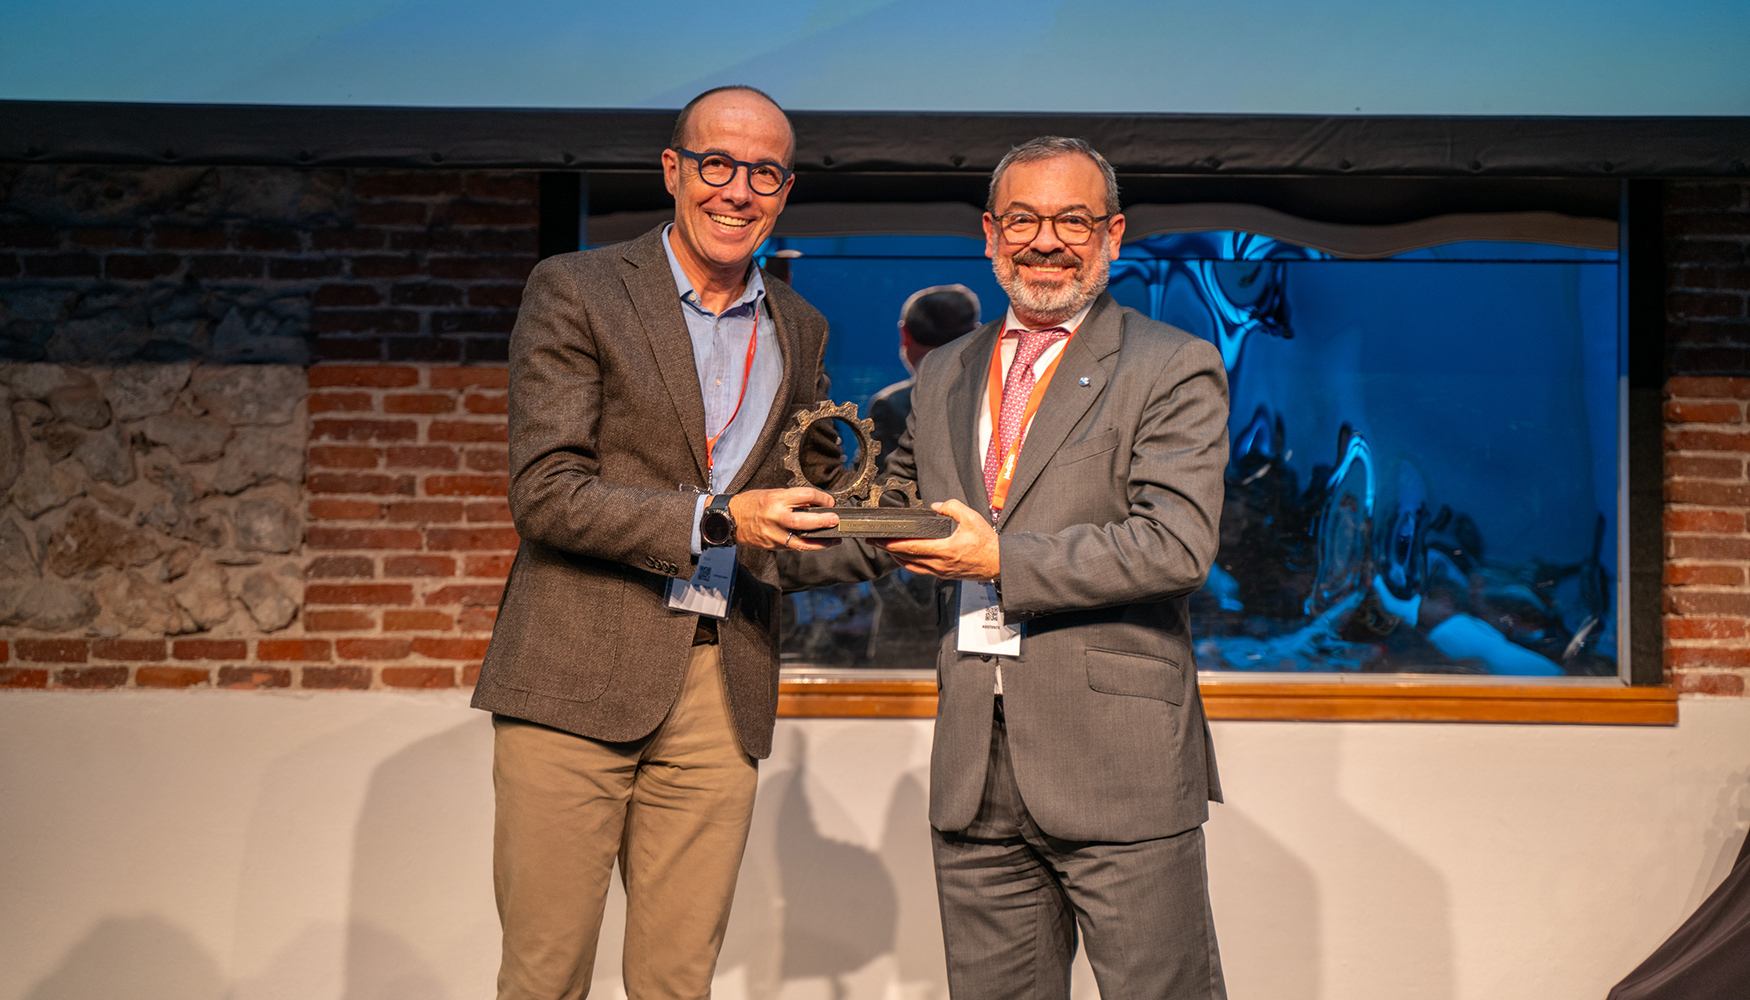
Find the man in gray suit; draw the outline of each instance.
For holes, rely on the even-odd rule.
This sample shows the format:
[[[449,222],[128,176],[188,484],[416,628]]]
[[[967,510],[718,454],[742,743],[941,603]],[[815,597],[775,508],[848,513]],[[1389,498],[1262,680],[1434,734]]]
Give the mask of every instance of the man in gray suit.
[[[1213,345],[1116,304],[1104,290],[1125,229],[1111,166],[1082,140],[1045,137],[1018,146],[995,168],[984,226],[995,273],[1012,300],[1008,316],[929,354],[918,375],[910,421],[889,470],[917,482],[921,496],[959,523],[948,539],[851,546],[817,556],[793,557],[799,578],[812,582],[878,575],[895,564],[957,582],[937,661],[940,695],[932,761],[930,814],[951,992],[956,999],[1067,998],[1078,925],[1104,997],[1206,998],[1226,996],[1208,901],[1202,824],[1219,790],[1188,629],[1187,596],[1201,585],[1215,552],[1227,449],[1225,368]]]
[[[588,994],[606,893],[617,859],[628,899],[623,971],[628,993],[641,999],[707,997],[751,817],[758,759],[769,754],[777,699],[778,585],[773,548],[821,549],[793,532],[836,524],[833,514],[799,514],[794,507],[832,502],[822,490],[786,488],[779,438],[793,413],[826,397],[824,318],[782,282],[764,278],[751,256],[770,233],[790,191],[794,137],[786,116],[768,97],[748,87],[706,92],[682,110],[661,164],[676,206],[674,222],[626,244],[545,259],[530,276],[510,346],[510,504],[521,542],[472,704],[494,713],[495,887],[503,932],[500,1000],[573,1000]],[[805,455],[814,482],[828,482],[840,467],[836,444],[817,434]]]

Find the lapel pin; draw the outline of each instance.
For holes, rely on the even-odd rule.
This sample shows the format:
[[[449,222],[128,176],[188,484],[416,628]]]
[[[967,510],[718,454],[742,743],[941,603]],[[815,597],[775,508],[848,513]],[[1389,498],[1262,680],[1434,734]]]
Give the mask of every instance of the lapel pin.
[[[1085,376],[1079,378],[1079,384],[1084,387],[1089,386],[1091,381],[1089,377]]]

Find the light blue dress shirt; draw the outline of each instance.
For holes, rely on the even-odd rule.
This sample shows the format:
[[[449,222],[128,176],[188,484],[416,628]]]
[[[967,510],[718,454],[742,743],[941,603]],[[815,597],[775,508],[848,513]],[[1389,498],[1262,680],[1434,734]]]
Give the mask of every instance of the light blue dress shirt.
[[[677,259],[670,241],[673,225],[664,228],[661,241],[671,268],[691,342],[705,408],[706,436],[722,433],[712,450],[713,464],[710,492],[725,490],[742,468],[766,424],[782,379],[782,354],[769,308],[765,303],[766,291],[760,269],[750,266],[750,275],[742,295],[719,314],[706,310]],[[702,552],[699,524],[708,496],[701,495],[696,505],[691,540],[693,555]],[[747,368],[747,345],[757,329],[758,338],[751,373]],[[741,389],[747,371],[745,398]],[[736,413],[738,397],[742,404]]]

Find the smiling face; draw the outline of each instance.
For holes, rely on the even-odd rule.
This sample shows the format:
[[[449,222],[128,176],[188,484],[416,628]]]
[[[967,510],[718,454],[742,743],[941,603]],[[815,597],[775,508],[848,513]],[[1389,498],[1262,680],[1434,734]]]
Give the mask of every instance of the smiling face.
[[[674,249],[683,269],[703,295],[707,285],[740,287],[755,249],[767,239],[785,205],[793,179],[775,195],[763,196],[750,190],[746,169],[737,169],[730,183],[716,188],[700,179],[697,162],[665,149],[662,158],[666,186],[675,199]],[[727,91],[709,96],[696,105],[687,123],[686,149],[699,153],[719,153],[748,162],[773,161],[788,167],[792,155],[790,126],[781,111],[757,94],[744,91]]]
[[[1064,244],[1050,224],[1040,225],[1038,234],[1026,244],[1011,243],[998,229],[991,213],[984,216],[987,249],[998,282],[1009,296],[1018,320],[1031,329],[1054,325],[1072,317],[1107,287],[1110,260],[1117,258],[1124,230],[1124,216],[1115,214],[1106,224],[1097,227],[1086,244]],[[993,203],[998,215],[1019,211],[1047,217],[1071,211],[1097,217],[1106,214],[1106,182],[1098,165],[1080,153],[1067,153],[1043,159],[1013,163],[1000,178]]]

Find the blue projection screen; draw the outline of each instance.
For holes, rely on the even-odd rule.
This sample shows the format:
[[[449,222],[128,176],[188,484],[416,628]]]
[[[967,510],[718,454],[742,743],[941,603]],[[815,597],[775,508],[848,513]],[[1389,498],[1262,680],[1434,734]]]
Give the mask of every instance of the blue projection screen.
[[[520,0],[490,4],[439,0],[13,0],[0,9],[0,100],[575,108],[675,108],[703,89],[725,83],[752,83],[796,110],[1371,115],[1740,115],[1750,113],[1750,7],[1737,0],[1465,0],[1458,2],[1231,0],[773,0],[750,8],[687,0],[658,4]]]
[[[1216,343],[1227,365],[1232,399],[1221,549],[1207,585],[1191,599],[1199,667],[1204,670],[1608,676],[1618,674],[1619,264],[1616,252],[1528,243],[1457,242],[1372,260],[1341,259],[1288,243],[1235,231],[1154,236],[1129,244],[1113,267],[1111,291],[1118,301]],[[863,403],[884,385],[906,376],[895,355],[894,325],[901,301],[918,286],[960,280],[979,293],[987,321],[1006,308],[978,241],[957,238],[866,237],[781,241],[804,255],[792,262],[794,284],[834,323],[834,396]],[[783,646],[787,666],[933,668],[937,629],[930,581],[902,578],[792,596]]]

